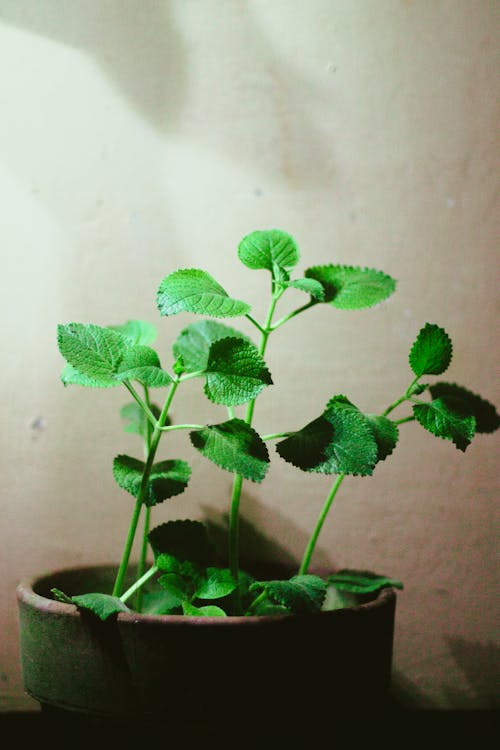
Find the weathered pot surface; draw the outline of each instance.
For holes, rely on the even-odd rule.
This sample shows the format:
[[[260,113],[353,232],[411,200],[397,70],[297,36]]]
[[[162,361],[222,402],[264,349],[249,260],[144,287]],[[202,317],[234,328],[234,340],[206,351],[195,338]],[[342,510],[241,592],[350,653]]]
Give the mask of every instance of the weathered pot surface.
[[[177,727],[225,726],[227,716],[240,727],[276,717],[280,711],[299,712],[303,720],[327,710],[329,715],[346,710],[355,702],[356,707],[383,705],[389,696],[396,597],[394,589],[384,588],[374,600],[357,606],[314,614],[249,617],[194,617],[121,613],[105,623],[73,606],[55,601],[49,591],[54,586],[70,595],[87,591],[110,591],[116,567],[103,566],[64,570],[20,583],[17,589],[22,669],[25,690],[45,708],[61,709],[114,720]]]

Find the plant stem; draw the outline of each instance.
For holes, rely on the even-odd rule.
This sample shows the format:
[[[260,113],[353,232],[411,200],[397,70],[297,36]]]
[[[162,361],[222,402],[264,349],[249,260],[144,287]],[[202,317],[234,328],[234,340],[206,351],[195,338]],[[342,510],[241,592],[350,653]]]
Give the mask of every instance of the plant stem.
[[[149,423],[154,427],[156,426],[156,419],[149,407],[149,404],[142,400],[133,387],[129,381],[123,381],[124,385],[131,394],[134,399],[138,404],[144,412],[148,418]]]
[[[237,582],[239,579],[239,511],[243,479],[242,475],[234,474],[229,523],[229,534],[228,565],[233,577]],[[282,289],[274,290],[274,280],[271,300],[265,321],[264,326],[258,326],[262,333],[259,349],[259,355],[264,356],[269,336],[271,332],[271,324],[276,305],[284,290]],[[253,418],[255,398],[248,403],[245,419],[246,424],[250,426]],[[234,593],[234,600],[237,613],[241,612],[241,601],[239,587],[237,587]]]
[[[269,441],[274,439],[285,438],[295,434],[294,430],[289,432],[274,433],[270,434],[261,436],[261,438],[264,442]]]
[[[300,575],[306,574],[314,551],[315,546],[324,522],[339,488],[346,475],[343,473],[338,475],[326,499],[320,514],[315,528],[310,538],[301,563],[298,573]]]
[[[170,406],[180,381],[178,376],[172,383],[163,408],[156,424],[151,438],[151,442],[146,463],[136,501],[121,561],[113,589],[113,596],[119,596],[123,587],[123,583],[128,565],[142,505],[148,486],[149,478],[158,446],[162,433],[162,428],[165,424]]]
[[[160,428],[162,432],[167,432],[175,430],[186,429],[202,429],[206,425],[194,424],[179,424],[177,425],[172,425],[164,426]]]
[[[305,310],[309,309],[317,304],[317,300],[311,299],[309,302],[300,307],[284,316],[280,319],[273,325],[270,330],[273,331],[300,313],[305,311]]]
[[[157,566],[155,564],[139,578],[135,582],[121,597],[119,597],[124,604],[131,596],[142,588],[142,587],[158,570]]]
[[[408,417],[397,420],[394,421],[394,424],[398,425],[406,423],[411,421],[415,421],[415,416],[408,416]]]
[[[151,508],[146,505],[144,511],[143,534],[137,573],[139,580],[145,572],[148,544],[148,537],[150,525],[150,520]],[[144,453],[146,459],[150,449],[152,434],[152,426],[150,422],[146,423],[146,434],[144,438]],[[135,602],[135,610],[140,613],[142,606],[142,590],[139,590]],[[148,408],[151,410],[148,387],[144,385],[144,400]]]

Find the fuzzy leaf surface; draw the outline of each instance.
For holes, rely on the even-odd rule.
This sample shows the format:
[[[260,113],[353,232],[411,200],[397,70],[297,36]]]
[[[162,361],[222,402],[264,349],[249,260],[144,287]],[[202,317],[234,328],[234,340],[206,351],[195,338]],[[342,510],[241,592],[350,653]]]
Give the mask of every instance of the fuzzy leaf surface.
[[[358,594],[365,594],[374,593],[385,587],[391,587],[403,589],[403,585],[400,581],[393,579],[368,571],[349,569],[343,569],[328,577],[328,583],[333,585],[340,590]]]
[[[323,285],[318,280],[311,278],[302,278],[294,280],[285,283],[285,286],[297,289],[306,293],[319,302],[325,302],[325,293]]]
[[[144,345],[146,346],[154,342],[157,336],[157,330],[153,325],[147,322],[139,320],[128,320],[125,324],[114,326],[109,326],[110,329],[116,331],[124,336],[130,345]]]
[[[222,598],[233,592],[236,588],[238,584],[233,577],[229,569],[225,569],[213,567],[209,567],[206,571],[205,577],[195,592],[195,597],[202,599],[217,599]]]
[[[58,326],[57,339],[59,351],[69,364],[81,375],[88,379],[97,387],[109,387],[118,385],[119,381],[114,377],[127,349],[127,342],[122,335],[110,329],[91,324],[70,323]]]
[[[459,385],[445,382],[439,382],[429,386],[429,390],[434,400],[440,398],[452,408],[461,413],[472,415],[476,421],[476,432],[481,433],[492,433],[498,429],[500,425],[500,417],[494,405],[482,397]]]
[[[187,373],[206,370],[210,349],[213,343],[221,339],[230,337],[237,338],[251,343],[249,338],[236,329],[216,321],[208,319],[193,323],[182,330],[173,345],[173,353],[176,358],[181,357]]]
[[[262,357],[253,343],[237,338],[225,338],[212,343],[210,350],[206,370],[205,394],[212,402],[229,406],[233,406],[248,402],[257,396],[264,388],[272,383],[271,376]]]
[[[116,374],[116,378],[121,382],[128,380],[135,380],[148,387],[163,387],[169,385],[173,380],[166,371],[162,370],[159,358],[157,352],[149,347],[140,345],[135,345],[126,351],[118,367]]]
[[[198,607],[188,602],[183,602],[182,606],[183,608],[183,614],[186,616],[192,616],[199,617],[197,616],[218,617],[225,617],[226,615],[225,611],[221,608],[215,605],[209,605]]]
[[[181,269],[170,274],[162,280],[157,295],[157,305],[161,315],[167,316],[183,312],[189,312],[218,318],[231,317],[243,315],[249,312],[250,306],[245,302],[231,298],[212,276],[200,269]]]
[[[119,598],[109,595],[101,593],[90,593],[71,597],[72,601],[77,607],[89,610],[99,617],[103,621],[115,614],[122,612],[130,612],[130,610]]]
[[[386,417],[372,414],[365,414],[370,426],[377,445],[377,462],[385,460],[394,450],[397,444],[399,437],[399,432],[398,427],[393,421]]]
[[[212,425],[190,432],[191,443],[203,455],[221,468],[241,475],[247,479],[256,482],[262,481],[269,467],[269,455],[265,444],[256,431],[242,420],[235,418],[220,424]]]
[[[156,505],[166,499],[182,493],[186,488],[190,478],[191,470],[188,464],[181,460],[165,460],[153,464],[144,500],[145,505],[149,507]],[[137,498],[141,486],[145,465],[144,461],[125,455],[119,455],[113,460],[113,473],[116,481],[120,487]]]
[[[110,382],[106,385],[103,385],[99,382],[81,373],[68,363],[64,367],[61,376],[61,380],[64,386],[73,385],[78,385],[86,387],[111,387],[117,384],[114,382]]]
[[[386,299],[395,291],[396,283],[394,279],[388,275],[375,269],[342,265],[327,264],[308,268],[305,273],[306,278],[314,279],[321,283],[324,293],[324,301],[339,309],[360,309],[370,307]]]
[[[475,418],[469,414],[465,414],[450,407],[449,403],[442,398],[438,398],[427,404],[415,404],[413,408],[414,416],[421,425],[435,436],[452,441],[459,450],[464,451],[470,443],[475,433]]]
[[[156,527],[149,532],[148,538],[156,559],[162,554],[168,555],[176,558],[180,561],[188,561],[203,566],[211,565],[214,558],[214,551],[208,536],[206,527],[200,522],[187,519],[166,522]]]
[[[328,404],[323,414],[292,435],[277,444],[276,449],[281,457],[304,471],[333,474],[371,475],[377,461],[378,447],[368,420],[361,412],[343,397],[334,397]]]
[[[450,338],[444,329],[434,324],[427,323],[420,331],[411,349],[409,357],[409,361],[411,368],[416,376],[420,377],[423,375],[431,374],[438,375],[443,373],[448,367],[451,361],[452,355],[452,343]]]
[[[280,580],[260,582],[252,587],[264,589],[269,599],[276,604],[285,607],[295,614],[306,614],[316,612],[320,610],[326,595],[326,584],[320,577],[313,575],[306,574],[295,576],[288,580]]]
[[[244,237],[238,245],[238,256],[242,263],[252,270],[267,269],[273,273],[275,265],[278,269],[286,269],[294,267],[298,262],[300,258],[299,250],[295,241],[288,233],[275,229],[269,230],[257,230]]]

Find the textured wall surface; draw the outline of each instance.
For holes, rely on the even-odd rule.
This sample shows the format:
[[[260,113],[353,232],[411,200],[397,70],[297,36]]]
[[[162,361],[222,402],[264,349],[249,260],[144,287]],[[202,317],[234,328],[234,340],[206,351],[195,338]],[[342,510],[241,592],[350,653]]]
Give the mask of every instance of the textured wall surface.
[[[158,324],[161,359],[170,363],[170,341],[193,317],[158,318],[155,293],[162,276],[179,267],[204,267],[232,294],[251,303],[258,320],[264,315],[269,282],[264,272],[250,272],[237,259],[239,239],[254,229],[280,227],[295,236],[307,265],[336,262],[380,268],[398,279],[397,294],[371,311],[341,312],[324,305],[306,313],[275,333],[267,359],[275,384],[262,395],[255,414],[255,428],[266,433],[300,426],[319,413],[332,395],[343,392],[367,411],[379,412],[405,390],[411,379],[406,356],[419,328],[427,321],[444,326],[454,341],[454,358],[447,377],[499,404],[498,286],[496,189],[498,185],[498,3],[485,0],[251,0],[43,0],[0,0],[0,143],[2,356],[0,582],[0,707],[4,710],[32,707],[22,688],[18,664],[15,586],[20,577],[65,566],[118,560],[129,523],[130,500],[114,483],[110,465],[115,454],[138,452],[134,437],[123,433],[118,410],[128,399],[125,391],[64,388],[58,379],[63,362],[56,348],[56,323],[78,321],[107,325],[138,317]],[[497,436],[479,435],[464,454],[412,423],[403,426],[397,452],[369,478],[347,479],[323,530],[315,561],[322,564],[367,567],[403,580],[406,589],[399,596],[394,661],[395,683],[411,706],[445,709],[498,708],[497,566],[498,532]],[[306,475],[276,459],[263,485],[246,484],[242,503],[244,547],[297,562],[331,483],[328,477]],[[155,521],[187,517],[217,519],[227,512],[232,478],[191,452],[186,435],[177,433],[177,454],[192,462],[194,473],[188,492],[155,509]],[[196,381],[188,382],[175,402],[174,419],[188,422],[218,420]],[[297,290],[283,312],[305,301]],[[240,327],[253,335],[250,322]]]

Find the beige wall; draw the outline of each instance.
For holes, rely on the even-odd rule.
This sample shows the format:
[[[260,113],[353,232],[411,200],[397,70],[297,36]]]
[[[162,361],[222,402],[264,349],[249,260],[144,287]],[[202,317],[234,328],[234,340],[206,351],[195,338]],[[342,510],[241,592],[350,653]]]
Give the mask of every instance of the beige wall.
[[[20,577],[63,566],[117,559],[126,532],[130,502],[112,481],[111,462],[116,453],[138,451],[136,441],[122,432],[117,409],[127,400],[125,392],[64,389],[58,380],[62,362],[56,347],[55,324],[73,320],[109,324],[140,317],[160,324],[159,346],[166,364],[171,338],[193,318],[158,319],[154,296],[161,277],[178,267],[205,267],[233,294],[251,302],[260,319],[268,281],[263,272],[248,272],[235,257],[238,240],[254,228],[279,227],[296,236],[306,265],[331,261],[378,267],[398,278],[398,292],[388,303],[370,311],[340,313],[323,305],[277,332],[267,359],[277,385],[262,396],[254,425],[265,432],[296,427],[314,417],[334,393],[345,393],[366,410],[380,411],[409,385],[407,353],[417,331],[427,321],[444,325],[456,344],[449,377],[499,404],[497,320],[498,267],[496,249],[498,3],[481,0],[251,0],[43,0],[0,0],[0,142],[2,354],[1,507],[1,606],[0,697],[2,710],[30,707],[19,678],[15,586]],[[399,597],[395,652],[395,680],[413,705],[447,708],[488,708],[495,700],[497,511],[496,436],[479,436],[464,455],[414,425],[405,425],[397,452],[368,479],[347,480],[321,537],[316,562],[371,568],[404,580],[405,590]],[[244,519],[261,527],[266,554],[275,535],[282,559],[298,560],[329,485],[328,478],[306,476],[276,460],[264,484],[247,486],[243,503]],[[227,511],[231,477],[192,455],[185,437],[178,437],[177,455],[191,459],[196,472],[188,492],[156,509],[155,519],[214,516]],[[178,398],[174,416],[185,421],[213,420],[214,411],[203,399],[199,383],[191,381]]]

